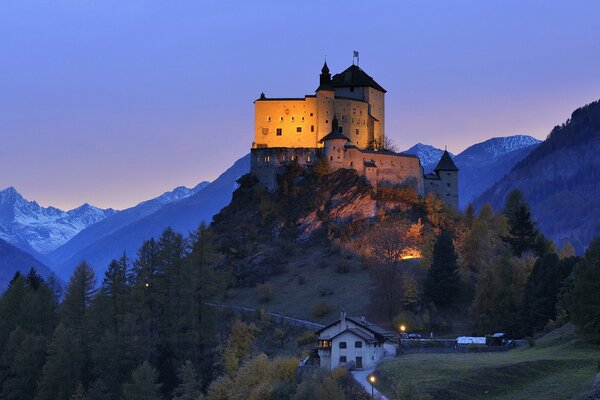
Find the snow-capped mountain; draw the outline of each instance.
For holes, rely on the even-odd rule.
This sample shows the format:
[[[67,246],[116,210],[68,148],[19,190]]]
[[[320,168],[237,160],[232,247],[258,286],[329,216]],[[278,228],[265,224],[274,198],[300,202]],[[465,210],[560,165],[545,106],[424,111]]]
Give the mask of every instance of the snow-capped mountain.
[[[402,153],[414,155],[418,156],[420,160],[426,174],[431,172],[435,167],[439,161],[444,151],[435,147],[426,144],[418,143]],[[456,157],[451,153],[449,153],[452,158]]]
[[[69,211],[64,211],[54,207],[43,207],[34,201],[29,201],[19,194],[13,186],[0,191],[0,238],[20,248],[33,254],[46,254],[62,245],[86,227],[116,213],[114,209],[102,209],[86,204]]]
[[[513,135],[515,136],[493,138],[471,146],[458,155],[455,161],[460,163],[464,166],[472,164],[480,165],[484,163],[488,164],[509,153],[534,145],[541,143],[541,141],[530,136],[524,135]]]
[[[53,266],[72,256],[76,253],[81,250],[122,228],[158,211],[163,207],[169,204],[197,194],[210,184],[210,182],[205,181],[200,183],[193,188],[189,188],[182,186],[178,187],[155,198],[141,202],[135,206],[121,211],[105,219],[82,230],[70,240],[62,246],[52,252],[48,255],[49,265]]]
[[[136,252],[145,240],[158,236],[168,227],[186,235],[199,227],[201,222],[210,223],[213,216],[230,202],[232,194],[237,186],[236,182],[241,176],[250,172],[250,155],[246,155],[237,161],[214,181],[192,195],[165,204],[149,214],[146,208],[160,197],[119,213],[87,228],[81,232],[70,241],[50,255],[50,266],[59,276],[68,278],[76,266],[84,259],[90,263],[98,276],[102,276],[111,260],[122,256],[124,252],[131,257],[136,257]],[[140,216],[139,210],[143,210],[144,215]]]
[[[459,205],[462,209],[488,188],[501,179],[521,160],[537,147],[541,142],[533,137],[524,135],[513,135],[515,136],[493,138],[469,147],[455,157],[455,162],[460,171],[459,180]]]

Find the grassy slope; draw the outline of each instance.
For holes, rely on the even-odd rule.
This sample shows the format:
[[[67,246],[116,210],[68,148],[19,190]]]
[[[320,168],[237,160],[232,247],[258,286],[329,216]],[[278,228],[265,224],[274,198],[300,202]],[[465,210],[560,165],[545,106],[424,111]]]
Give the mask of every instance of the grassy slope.
[[[596,363],[600,356],[600,347],[585,344],[576,339],[572,326],[567,325],[540,339],[533,348],[522,348],[503,353],[435,354],[415,354],[407,355],[382,363],[378,368],[382,391],[392,398],[396,387],[412,385],[420,395],[427,394],[436,399],[577,399],[588,390],[598,370]]]
[[[224,301],[228,304],[254,308],[259,308],[289,316],[308,320],[320,323],[326,323],[338,316],[341,309],[345,309],[350,315],[360,315],[365,313],[369,297],[366,291],[370,286],[370,277],[357,260],[346,260],[351,265],[350,272],[341,274],[336,271],[336,263],[342,258],[338,255],[328,254],[327,249],[319,248],[311,248],[296,257],[287,264],[287,272],[272,277],[269,282],[273,287],[273,295],[270,301],[263,303],[258,302],[258,291],[256,287],[235,288],[235,298]],[[329,313],[321,317],[315,317],[312,312],[313,305],[319,301],[325,301],[330,309]],[[335,292],[331,295],[321,296],[319,289],[323,287],[330,288]],[[306,281],[302,284],[298,284],[300,275]]]

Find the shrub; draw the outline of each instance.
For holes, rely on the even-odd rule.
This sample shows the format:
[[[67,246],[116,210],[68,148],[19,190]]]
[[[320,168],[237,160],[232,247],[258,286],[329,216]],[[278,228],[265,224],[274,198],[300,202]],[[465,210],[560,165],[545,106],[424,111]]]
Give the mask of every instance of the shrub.
[[[321,297],[322,297],[334,294],[334,290],[328,287],[320,286],[318,286],[318,290]]]
[[[336,265],[336,272],[341,274],[350,272],[350,264],[348,261],[342,260],[344,261],[339,261]]]
[[[307,331],[302,334],[302,335],[298,337],[296,341],[297,341],[298,346],[301,346],[309,344],[313,344],[317,339],[316,335],[311,331]]]
[[[265,303],[271,300],[273,292],[272,284],[268,283],[263,283],[265,284],[259,284],[257,285],[258,293],[258,299],[261,303]]]
[[[315,317],[322,317],[326,315],[329,311],[329,308],[326,302],[321,300],[314,305],[312,309],[312,312]]]

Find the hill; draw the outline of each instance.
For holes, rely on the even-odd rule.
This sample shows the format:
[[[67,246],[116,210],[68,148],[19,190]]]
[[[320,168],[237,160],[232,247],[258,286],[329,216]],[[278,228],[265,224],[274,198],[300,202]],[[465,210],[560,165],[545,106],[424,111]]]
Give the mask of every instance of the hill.
[[[570,241],[580,253],[585,249],[592,238],[600,231],[600,100],[573,111],[570,119],[563,124],[554,128],[546,140],[521,161],[516,164],[506,176],[483,193],[474,203],[479,207],[488,201],[497,209],[501,208],[508,193],[513,189],[519,189],[523,192],[542,231],[560,244]]]
[[[26,275],[31,268],[35,268],[43,277],[47,278],[52,272],[41,262],[26,252],[0,239],[0,292],[4,291],[4,290],[10,281],[14,276],[16,272]]]
[[[65,260],[52,266],[58,275],[66,279],[80,262],[85,259],[93,266],[99,276],[103,275],[110,261],[123,255],[124,252],[134,257],[138,249],[144,241],[153,237],[157,237],[168,227],[185,234],[197,229],[202,221],[209,223],[214,215],[231,201],[231,194],[237,187],[236,180],[242,175],[248,173],[250,166],[250,158],[247,154],[210,184],[196,194],[168,204],[156,211],[118,229],[76,252]]]

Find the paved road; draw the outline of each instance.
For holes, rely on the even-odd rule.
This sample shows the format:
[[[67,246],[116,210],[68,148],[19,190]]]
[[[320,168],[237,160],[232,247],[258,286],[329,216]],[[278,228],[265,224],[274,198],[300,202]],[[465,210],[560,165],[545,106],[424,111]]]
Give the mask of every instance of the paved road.
[[[371,385],[368,381],[367,376],[374,372],[374,368],[366,370],[358,371],[353,371],[351,372],[355,380],[364,387],[367,392],[371,395]],[[385,396],[375,389],[373,391],[375,399],[384,400],[389,400]]]

